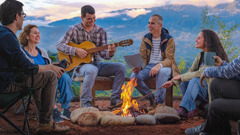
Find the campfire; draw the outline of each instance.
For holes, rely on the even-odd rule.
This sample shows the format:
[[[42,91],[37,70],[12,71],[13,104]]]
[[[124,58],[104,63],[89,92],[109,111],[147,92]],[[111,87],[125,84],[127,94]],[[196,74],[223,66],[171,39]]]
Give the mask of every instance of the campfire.
[[[130,80],[126,85],[124,83],[122,87],[121,99],[123,100],[123,104],[122,104],[121,108],[119,108],[113,111],[114,114],[124,116],[128,116],[135,117],[142,114],[146,113],[144,109],[140,109],[138,104],[137,101],[137,100],[132,99],[132,96],[131,98],[133,91],[134,87],[137,86],[137,79],[134,78]]]

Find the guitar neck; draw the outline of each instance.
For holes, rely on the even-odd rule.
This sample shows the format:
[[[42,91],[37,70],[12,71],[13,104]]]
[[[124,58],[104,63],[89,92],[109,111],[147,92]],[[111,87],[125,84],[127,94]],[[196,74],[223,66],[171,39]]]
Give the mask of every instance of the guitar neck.
[[[95,53],[101,51],[102,51],[108,48],[108,46],[113,45],[111,44],[107,44],[109,45],[105,45],[93,48],[87,49],[85,50],[90,54]],[[119,46],[119,43],[114,43],[116,47]]]

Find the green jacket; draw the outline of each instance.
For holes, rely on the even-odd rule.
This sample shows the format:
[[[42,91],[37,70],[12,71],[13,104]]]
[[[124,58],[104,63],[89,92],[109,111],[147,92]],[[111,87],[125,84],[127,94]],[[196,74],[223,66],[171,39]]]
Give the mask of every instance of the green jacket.
[[[200,59],[204,57],[203,56],[204,52],[202,52],[198,54],[194,61],[192,65],[186,73],[181,75],[181,81],[172,81],[176,84],[174,85],[179,85],[180,83],[181,82],[188,81],[192,79],[193,78],[200,78],[201,74],[202,74],[204,69],[207,67],[210,67],[206,65],[201,66],[201,68],[199,68],[199,67],[201,63],[200,64]],[[209,103],[211,103],[211,95],[209,87],[211,82],[214,78],[205,78],[206,83],[207,81],[208,89]]]

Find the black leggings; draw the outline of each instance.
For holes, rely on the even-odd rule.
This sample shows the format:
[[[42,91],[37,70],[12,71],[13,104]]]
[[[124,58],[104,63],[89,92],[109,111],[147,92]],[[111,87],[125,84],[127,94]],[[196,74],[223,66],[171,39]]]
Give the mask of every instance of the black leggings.
[[[205,132],[216,135],[231,135],[231,127],[229,123],[229,120],[233,120],[235,121],[240,120],[240,81],[223,79],[216,79],[214,80],[213,80],[210,86],[210,90],[212,99],[212,102],[209,107],[208,116],[204,130],[204,132]]]

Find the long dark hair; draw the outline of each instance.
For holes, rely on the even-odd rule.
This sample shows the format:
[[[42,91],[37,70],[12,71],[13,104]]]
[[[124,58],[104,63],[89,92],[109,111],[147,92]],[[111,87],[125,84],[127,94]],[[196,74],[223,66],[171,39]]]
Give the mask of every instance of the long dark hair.
[[[207,48],[208,52],[216,52],[216,55],[220,57],[223,61],[224,60],[229,63],[229,60],[227,55],[224,49],[218,36],[214,31],[207,29],[203,29],[201,32],[203,33],[204,41],[205,44]]]

